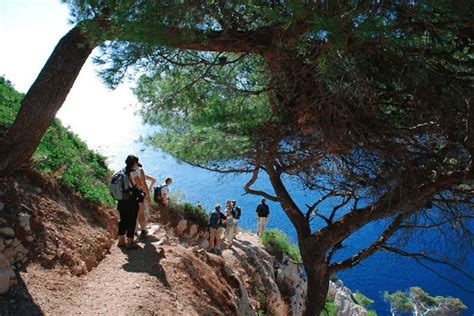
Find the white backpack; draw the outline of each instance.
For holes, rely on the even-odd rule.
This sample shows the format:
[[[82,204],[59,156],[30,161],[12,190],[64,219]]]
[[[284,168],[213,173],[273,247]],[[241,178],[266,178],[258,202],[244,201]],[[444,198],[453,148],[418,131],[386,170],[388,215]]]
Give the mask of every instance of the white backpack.
[[[115,200],[125,200],[129,198],[130,196],[130,192],[131,190],[129,182],[129,176],[124,168],[113,175],[109,184],[109,190],[112,196]]]

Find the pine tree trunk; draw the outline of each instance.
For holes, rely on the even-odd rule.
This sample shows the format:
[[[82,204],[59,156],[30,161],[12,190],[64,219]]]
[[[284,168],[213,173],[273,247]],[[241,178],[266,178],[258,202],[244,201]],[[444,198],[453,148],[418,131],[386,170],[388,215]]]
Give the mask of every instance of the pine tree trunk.
[[[8,176],[31,158],[35,151],[42,137],[54,119],[68,94],[83,65],[94,48],[87,42],[86,38],[76,26],[60,40],[42,70],[22,101],[21,108],[13,124],[0,140],[0,177]]]
[[[323,261],[319,262],[321,260],[307,260],[304,263],[307,274],[307,296],[305,309],[304,316],[311,316],[320,315],[324,308],[327,296],[329,289],[329,281],[330,277],[327,271],[327,265]],[[305,258],[302,259],[305,261]]]

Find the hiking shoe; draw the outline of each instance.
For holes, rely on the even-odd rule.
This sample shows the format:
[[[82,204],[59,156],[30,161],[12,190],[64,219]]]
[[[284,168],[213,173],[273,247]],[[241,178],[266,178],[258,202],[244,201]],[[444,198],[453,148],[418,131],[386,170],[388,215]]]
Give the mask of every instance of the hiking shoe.
[[[143,240],[147,238],[148,234],[148,231],[146,230],[142,230],[139,236],[139,238]]]
[[[121,248],[126,247],[127,245],[126,241],[124,237],[119,237],[118,243],[117,246]]]
[[[139,245],[134,241],[132,241],[128,243],[127,248],[128,249],[138,249],[139,247]]]

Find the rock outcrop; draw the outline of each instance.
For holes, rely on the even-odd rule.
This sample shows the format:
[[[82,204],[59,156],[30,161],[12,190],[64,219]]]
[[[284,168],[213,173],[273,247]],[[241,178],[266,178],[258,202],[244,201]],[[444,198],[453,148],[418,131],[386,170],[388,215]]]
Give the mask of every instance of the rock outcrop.
[[[60,266],[76,275],[84,274],[95,266],[104,258],[113,242],[117,228],[117,217],[114,210],[105,209],[85,200],[76,193],[62,187],[54,178],[42,175],[30,170],[18,172],[13,176],[0,181],[0,254],[0,293],[6,293],[12,285],[17,283],[15,270],[24,269],[26,262],[36,262],[46,267]]]
[[[357,304],[356,303],[351,290],[344,286],[344,284],[340,279],[335,282],[330,281],[330,293],[334,295],[334,302],[337,308],[337,316],[363,316],[367,315],[367,310],[363,307]]]
[[[304,268],[302,264],[292,261],[288,256],[284,255],[282,261],[276,261],[276,280],[279,287],[289,302],[291,309],[291,315],[297,316],[298,315],[302,315],[304,311],[305,302],[307,294],[305,277]]]

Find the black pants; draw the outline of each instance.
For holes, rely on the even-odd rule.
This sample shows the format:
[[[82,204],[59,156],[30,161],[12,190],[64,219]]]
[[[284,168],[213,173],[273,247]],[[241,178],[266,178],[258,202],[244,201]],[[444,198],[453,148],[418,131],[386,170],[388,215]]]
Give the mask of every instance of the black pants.
[[[120,218],[118,229],[118,235],[125,235],[129,238],[133,238],[134,236],[136,225],[139,208],[139,202],[135,199],[126,200],[118,201],[117,209],[119,210]]]

